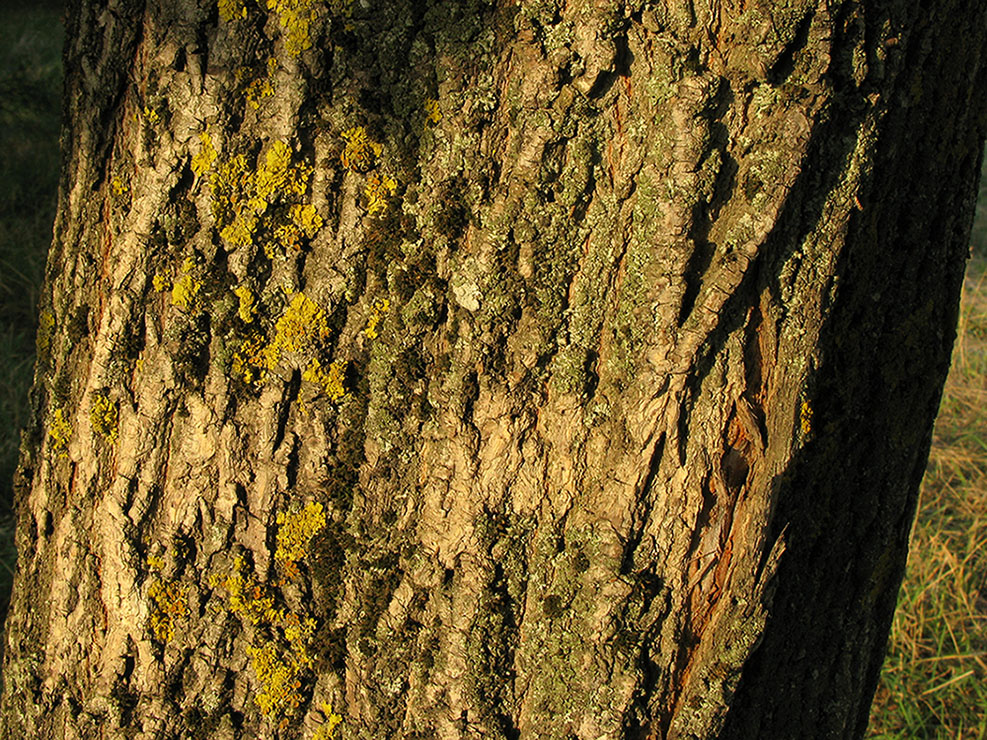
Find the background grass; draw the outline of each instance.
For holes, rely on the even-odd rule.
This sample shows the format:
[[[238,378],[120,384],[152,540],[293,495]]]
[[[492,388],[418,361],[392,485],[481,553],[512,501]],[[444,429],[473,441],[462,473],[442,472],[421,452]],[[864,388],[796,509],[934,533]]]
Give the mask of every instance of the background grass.
[[[987,169],[985,165],[972,238],[973,255],[967,269],[953,360],[935,427],[933,446],[921,490],[919,511],[913,528],[907,573],[901,589],[881,681],[872,709],[869,737],[958,740],[987,738]]]
[[[27,393],[32,379],[37,300],[53,221],[58,172],[58,141],[60,118],[62,30],[59,3],[3,3],[0,27],[0,619],[6,614],[15,558],[13,542],[12,479],[18,456],[19,433],[28,418]]]
[[[959,334],[936,428],[931,458],[923,484],[906,579],[902,587],[882,679],[872,710],[869,737],[906,740],[930,738],[987,740],[987,480],[987,179],[983,180],[973,238],[974,251],[963,292]],[[61,47],[60,2],[0,2],[5,22],[0,24],[0,353],[0,621],[5,613],[15,561],[11,486],[19,442],[28,411],[26,401],[33,368],[37,300],[52,223],[57,182]]]

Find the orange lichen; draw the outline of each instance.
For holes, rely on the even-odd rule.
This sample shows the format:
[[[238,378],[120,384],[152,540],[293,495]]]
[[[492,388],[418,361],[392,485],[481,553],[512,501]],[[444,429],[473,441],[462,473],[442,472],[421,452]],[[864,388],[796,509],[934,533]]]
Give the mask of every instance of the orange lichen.
[[[189,616],[189,610],[187,604],[187,585],[182,585],[175,581],[169,581],[158,578],[149,585],[148,595],[153,604],[150,617],[150,625],[152,632],[157,640],[162,643],[167,643],[174,637],[175,621]]]
[[[375,166],[378,158],[383,151],[383,146],[369,137],[365,127],[361,126],[348,129],[340,134],[346,143],[340,156],[341,162],[345,168],[360,172],[367,172]]]
[[[364,192],[367,200],[367,212],[371,215],[376,215],[386,209],[389,198],[393,196],[397,188],[397,180],[387,175],[383,175],[373,172],[368,176]]]

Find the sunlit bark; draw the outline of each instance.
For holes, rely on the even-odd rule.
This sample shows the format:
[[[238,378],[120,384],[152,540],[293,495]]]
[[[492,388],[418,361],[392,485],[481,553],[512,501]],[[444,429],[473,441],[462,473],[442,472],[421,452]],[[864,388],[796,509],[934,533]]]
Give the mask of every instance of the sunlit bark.
[[[987,7],[981,2],[559,2],[208,0],[69,2],[62,188],[42,307],[34,422],[26,437],[19,480],[18,572],[6,636],[2,737],[582,739],[859,737],[864,729],[906,552],[907,534],[949,356],[985,125]]]

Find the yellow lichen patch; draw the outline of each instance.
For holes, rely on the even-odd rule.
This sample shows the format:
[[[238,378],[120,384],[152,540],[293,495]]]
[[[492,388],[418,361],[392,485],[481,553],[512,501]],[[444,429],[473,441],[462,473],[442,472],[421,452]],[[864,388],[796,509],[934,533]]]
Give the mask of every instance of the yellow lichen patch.
[[[269,341],[259,330],[243,338],[232,354],[231,371],[234,376],[249,384],[258,385],[266,380],[269,372],[277,369],[286,356],[294,367],[305,368],[303,379],[322,384],[332,400],[338,400],[344,393],[345,363],[332,363],[328,369],[323,369],[317,358],[323,343],[330,334],[328,318],[324,310],[300,291],[295,294],[275,324],[273,335]],[[234,290],[241,301],[241,318],[248,323],[254,311],[252,295],[245,286]]]
[[[245,97],[248,105],[255,110],[259,108],[263,99],[273,96],[275,91],[274,84],[275,81],[274,76],[278,67],[278,60],[274,57],[269,57],[267,64],[267,71],[266,75],[254,79],[247,87],[245,91]]]
[[[90,423],[94,432],[99,436],[112,442],[116,440],[118,432],[118,412],[116,404],[103,392],[97,391],[92,394],[90,400]]]
[[[442,114],[437,99],[430,98],[425,100],[424,105],[427,120],[431,123],[434,124],[438,123],[442,118]]]
[[[232,247],[246,246],[252,243],[260,221],[270,207],[277,202],[290,202],[306,193],[313,169],[308,165],[291,163],[291,150],[285,142],[275,141],[259,160],[256,169],[251,171],[244,155],[239,155],[219,165],[211,178],[212,198],[212,211],[223,239]]]
[[[171,295],[173,305],[188,309],[192,304],[201,287],[201,282],[195,279],[189,273],[184,273],[180,277],[172,286]]]
[[[291,205],[290,212],[290,216],[293,222],[307,237],[312,238],[315,234],[323,225],[323,220],[318,214],[314,206],[309,204],[297,205]]]
[[[111,181],[111,192],[116,196],[121,196],[126,195],[129,191],[129,185],[119,177],[114,177]]]
[[[378,158],[383,151],[383,145],[371,139],[363,126],[349,128],[341,134],[346,144],[340,156],[343,167],[359,172],[366,172],[374,167]]]
[[[241,154],[219,164],[210,181],[212,194],[211,209],[220,231],[220,236],[232,246],[246,246],[253,242],[253,235],[258,219],[255,209],[266,205],[253,201],[253,174],[247,165],[246,156]]]
[[[285,51],[292,56],[298,56],[301,52],[311,48],[311,25],[316,4],[313,0],[267,0],[267,6],[269,10],[277,14],[279,24],[284,32]]]
[[[247,652],[251,660],[251,666],[261,686],[261,690],[254,699],[265,716],[271,717],[283,715],[297,708],[303,699],[300,692],[301,684],[297,675],[304,666],[299,665],[290,655],[283,655],[275,643],[269,642],[258,648],[247,646]]]
[[[264,98],[273,97],[274,93],[274,87],[271,79],[267,77],[263,77],[255,80],[248,85],[245,91],[245,97],[249,106],[255,110],[260,108],[261,103]]]
[[[376,299],[373,304],[371,313],[368,319],[367,325],[364,331],[364,335],[369,339],[374,339],[378,337],[378,328],[384,314],[388,312],[389,308],[389,299]]]
[[[299,251],[302,247],[303,232],[291,221],[281,223],[273,228],[272,239],[264,241],[264,251],[268,258],[273,260],[279,253],[284,254],[294,251]]]
[[[265,341],[263,336],[258,333],[250,335],[242,340],[232,356],[231,367],[232,374],[248,385],[258,385],[264,382],[267,376],[267,356],[265,352]]]
[[[150,619],[150,627],[155,638],[162,643],[167,643],[173,638],[176,620],[184,618],[190,614],[187,605],[187,587],[176,582],[157,579],[150,584],[148,595],[152,603]]]
[[[238,315],[244,323],[252,323],[256,311],[256,302],[255,297],[248,285],[238,285],[233,291],[239,300]]]
[[[57,407],[53,412],[48,433],[49,438],[52,440],[52,449],[56,451],[64,451],[67,446],[72,434],[72,430],[71,426],[65,417],[63,408]]]
[[[295,294],[289,306],[277,321],[274,337],[266,349],[267,368],[272,370],[277,367],[284,353],[292,353],[311,355],[318,349],[318,343],[328,337],[330,332],[325,312],[302,292]]]
[[[194,156],[191,162],[191,167],[195,176],[200,176],[211,169],[218,155],[213,145],[211,137],[208,132],[201,132],[199,135],[201,146],[198,153]]]
[[[295,577],[298,573],[297,563],[306,555],[311,539],[326,526],[327,520],[322,503],[311,502],[299,511],[279,512],[276,519],[278,524],[277,545],[275,560],[289,577]]]
[[[375,215],[385,210],[389,199],[395,193],[397,186],[397,180],[387,175],[383,175],[373,172],[368,176],[365,188],[365,194],[367,201],[367,212],[371,215]]]
[[[189,309],[193,304],[198,293],[202,287],[202,283],[191,275],[191,273],[195,266],[195,261],[193,257],[188,257],[183,264],[182,273],[172,286],[171,292],[172,304],[180,307],[184,309]]]
[[[244,575],[245,563],[241,557],[237,557],[234,561],[232,570],[224,576],[215,576],[210,579],[210,584],[213,588],[222,587],[226,592],[230,611],[239,616],[249,620],[254,625],[271,622],[278,614],[274,607],[274,597],[260,584],[251,577]]]
[[[343,361],[333,361],[326,371],[317,357],[312,359],[302,376],[303,380],[321,385],[330,400],[334,402],[338,401],[346,395],[345,378],[347,363]]]
[[[313,740],[331,740],[334,738],[335,728],[344,721],[342,716],[334,712],[332,705],[328,703],[323,703],[321,709],[326,718],[324,723],[319,727],[313,736]]]
[[[805,437],[810,434],[812,430],[813,410],[808,400],[804,400],[801,404],[800,409],[800,431],[802,436]]]
[[[301,205],[296,204],[291,206],[286,214],[280,213],[272,232],[273,239],[265,243],[264,248],[268,257],[274,259],[279,249],[282,254],[292,251],[299,251],[302,247],[302,239],[307,238],[311,239],[321,227],[323,223],[314,206],[309,204]]]
[[[142,114],[145,120],[145,122],[152,125],[160,122],[160,116],[156,109],[146,105],[142,109]]]
[[[218,9],[221,19],[226,22],[247,17],[247,10],[243,0],[218,0]]]
[[[274,596],[263,586],[244,574],[244,560],[239,557],[234,560],[232,571],[224,576],[215,576],[210,579],[212,588],[221,587],[225,590],[230,611],[258,627],[259,641],[247,647],[253,671],[260,687],[255,700],[262,713],[270,719],[286,723],[288,715],[303,702],[301,674],[313,665],[309,650],[316,624],[314,620],[274,606]]]
[[[48,309],[43,309],[40,314],[36,340],[36,350],[39,355],[43,355],[49,349],[54,332],[55,321],[55,317],[52,311]]]
[[[299,618],[296,614],[279,610],[277,620],[270,627],[278,628],[287,643],[287,647],[274,641],[266,641],[257,647],[249,646],[247,652],[251,659],[251,666],[262,688],[254,699],[264,715],[271,719],[282,718],[283,723],[288,714],[296,710],[303,700],[301,674],[313,664],[308,650],[315,628],[315,620]]]
[[[167,278],[157,272],[152,278],[152,286],[156,292],[163,292],[171,288],[171,283]]]
[[[256,195],[262,202],[269,203],[279,196],[290,195],[305,195],[313,169],[309,166],[304,164],[291,165],[291,151],[287,143],[275,140],[268,149],[256,174]]]

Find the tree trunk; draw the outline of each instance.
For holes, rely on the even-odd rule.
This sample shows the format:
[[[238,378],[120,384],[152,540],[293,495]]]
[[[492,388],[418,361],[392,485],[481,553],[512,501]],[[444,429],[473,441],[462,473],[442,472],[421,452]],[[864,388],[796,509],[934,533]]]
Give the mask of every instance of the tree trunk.
[[[985,128],[987,6],[982,2],[743,2],[364,0],[74,0],[69,3],[62,185],[40,321],[33,423],[25,436],[18,487],[18,569],[4,655],[3,737],[459,739],[844,738],[863,735],[906,554],[908,533],[951,346]]]

